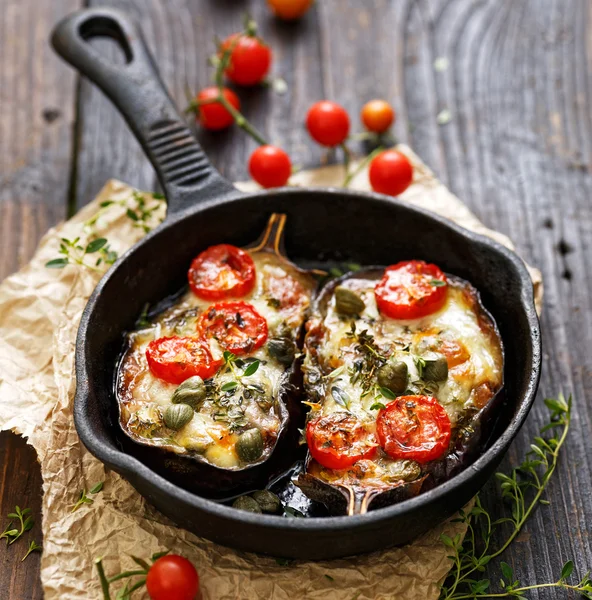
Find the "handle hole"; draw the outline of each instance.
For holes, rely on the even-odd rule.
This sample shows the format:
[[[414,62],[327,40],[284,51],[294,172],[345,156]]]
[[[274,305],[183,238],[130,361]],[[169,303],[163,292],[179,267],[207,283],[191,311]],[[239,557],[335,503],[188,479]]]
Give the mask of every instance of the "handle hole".
[[[104,16],[99,17],[95,17],[81,24],[79,31],[80,36],[86,41],[89,42],[95,38],[102,38],[100,44],[93,44],[93,46],[103,54],[106,58],[120,62],[121,53],[123,53],[123,64],[130,64],[133,58],[133,53],[131,47],[127,38],[119,23],[110,17]],[[115,52],[107,50],[114,47],[115,45],[120,52]]]

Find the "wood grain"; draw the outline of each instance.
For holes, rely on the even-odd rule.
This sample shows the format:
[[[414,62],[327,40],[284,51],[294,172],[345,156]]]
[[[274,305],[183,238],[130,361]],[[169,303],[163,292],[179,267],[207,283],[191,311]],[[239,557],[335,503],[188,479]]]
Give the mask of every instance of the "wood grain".
[[[41,485],[41,475],[34,449],[26,444],[25,440],[8,432],[1,432],[0,437],[0,454],[2,458],[0,472],[0,514],[2,518],[0,531],[4,531],[8,523],[4,516],[15,510],[15,506],[19,505],[21,509],[31,508],[31,514],[35,520],[33,528],[10,546],[6,545],[5,540],[0,540],[0,588],[3,598],[18,600],[36,600],[43,597],[39,574],[40,562],[40,552],[32,553],[25,561],[21,562],[28,549],[31,540],[35,540],[39,545],[42,541],[41,526],[41,506],[42,502]],[[13,521],[13,527],[18,528],[18,522]]]
[[[207,56],[213,51],[213,32],[222,37],[239,29],[244,11],[250,10],[275,52],[274,72],[287,80],[289,93],[281,97],[269,90],[240,91],[244,111],[272,142],[284,146],[297,165],[314,166],[328,157],[310,142],[302,124],[310,103],[325,97],[339,101],[349,110],[357,129],[357,113],[365,100],[382,96],[392,101],[399,116],[394,131],[434,169],[439,177],[490,227],[509,234],[526,260],[542,269],[545,280],[545,307],[542,319],[545,353],[539,400],[504,463],[504,468],[517,463],[547,416],[542,397],[562,391],[574,394],[574,418],[571,435],[548,494],[551,506],[540,506],[520,537],[504,556],[525,583],[557,580],[562,562],[572,557],[581,576],[592,564],[589,524],[592,520],[592,392],[592,363],[589,350],[592,343],[592,291],[588,274],[592,269],[592,113],[592,9],[587,0],[319,0],[301,23],[284,24],[271,17],[262,2],[227,0],[90,0],[90,5],[111,5],[130,11],[140,20],[165,80],[180,107],[186,104],[185,87],[195,90],[210,84]],[[138,187],[153,189],[154,173],[125,124],[102,94],[83,79],[75,99],[72,75],[35,42],[30,48],[22,40],[47,27],[67,1],[63,0],[24,18],[16,14],[16,7],[34,3],[3,0],[8,9],[0,19],[4,31],[18,33],[15,39],[0,34],[0,74],[2,187],[0,191],[0,273],[6,273],[24,262],[42,229],[64,213],[69,171],[75,169],[71,196],[77,207],[87,203],[109,177],[118,177]],[[214,164],[230,179],[246,178],[246,161],[255,144],[236,129],[217,135],[198,133]],[[502,516],[506,509],[493,482],[483,493],[494,514]],[[53,105],[68,115],[48,125],[39,121],[39,111]],[[71,122],[76,99],[78,136],[72,154],[66,121]],[[6,474],[3,479],[18,494],[22,483]],[[434,60],[445,56],[449,66],[443,71],[434,69]],[[496,563],[484,575],[497,582],[500,574]],[[562,596],[543,591],[529,597],[549,599]],[[451,121],[438,125],[438,115],[448,109]],[[115,48],[102,42],[97,47],[115,57]],[[22,585],[23,571],[14,573],[13,585]]]
[[[3,0],[0,15],[0,279],[29,261],[41,234],[65,215],[65,199],[68,195],[71,160],[71,129],[74,117],[73,95],[75,76],[51,51],[48,41],[51,26],[62,16],[80,6],[79,0],[56,0],[49,3],[32,0]]]
[[[75,76],[50,50],[48,42],[50,29],[59,18],[80,6],[79,0],[54,0],[47,2],[32,0],[2,0],[0,11],[0,279],[24,265],[30,259],[39,239],[47,229],[65,216],[72,154],[71,140],[74,117],[74,94]],[[34,529],[10,547],[0,544],[0,597],[23,600],[42,598],[39,574],[40,554],[35,553],[21,563],[31,538],[41,544],[41,476],[34,450],[21,439],[3,432],[0,436],[0,526],[3,530],[7,523],[4,516],[18,504],[23,508],[31,507],[36,521]]]

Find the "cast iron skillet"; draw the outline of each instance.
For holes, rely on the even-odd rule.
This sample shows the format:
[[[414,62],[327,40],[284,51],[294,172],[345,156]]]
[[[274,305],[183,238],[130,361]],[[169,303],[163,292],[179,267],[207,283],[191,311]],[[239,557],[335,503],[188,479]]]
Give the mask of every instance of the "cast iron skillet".
[[[121,257],[98,284],[83,313],[77,339],[76,356],[77,385],[74,416],[79,435],[90,452],[129,481],[148,501],[181,526],[216,542],[241,549],[292,558],[323,559],[365,552],[407,542],[452,514],[481,488],[498,464],[525,419],[535,397],[540,371],[541,344],[531,281],[520,258],[494,241],[463,229],[438,216],[381,195],[330,189],[283,189],[242,194],[220,176],[207,159],[167,94],[138,28],[126,15],[109,9],[89,9],[70,15],[56,27],[51,41],[59,54],[97,84],[121,111],[152,162],[168,200],[167,220]],[[286,251],[292,259],[303,264],[325,259],[349,259],[362,264],[391,264],[403,259],[422,258],[471,282],[480,292],[484,304],[497,321],[505,347],[505,398],[492,444],[475,463],[447,482],[415,498],[359,516],[297,519],[251,514],[199,497],[177,486],[122,449],[113,386],[115,364],[122,345],[122,332],[131,328],[146,302],[157,302],[186,283],[186,270],[193,256],[209,245],[227,241],[242,246],[257,238],[271,212],[287,213]],[[119,42],[127,59],[124,66],[109,63],[88,44],[89,38],[108,35]]]

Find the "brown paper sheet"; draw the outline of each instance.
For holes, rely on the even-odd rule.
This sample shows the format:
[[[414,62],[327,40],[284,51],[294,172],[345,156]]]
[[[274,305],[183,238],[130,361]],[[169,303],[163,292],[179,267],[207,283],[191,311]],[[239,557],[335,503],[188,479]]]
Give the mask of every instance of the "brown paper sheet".
[[[178,528],[146,503],[125,480],[107,469],[84,449],[76,434],[72,416],[75,381],[73,371],[75,337],[82,310],[101,274],[73,264],[60,271],[46,268],[44,263],[59,256],[59,238],[82,238],[82,244],[91,236],[107,236],[111,248],[120,253],[142,237],[143,229],[126,216],[126,208],[138,208],[134,190],[122,183],[110,180],[96,199],[71,219],[46,233],[29,265],[0,284],[0,430],[11,430],[26,437],[38,452],[43,478],[43,548],[41,576],[47,600],[98,599],[102,596],[92,561],[103,556],[107,575],[134,567],[130,554],[146,557],[165,548],[188,557],[199,570],[204,600],[269,599],[377,600],[391,598],[402,600],[437,599],[440,582],[450,568],[446,550],[439,540],[440,533],[465,535],[462,524],[446,522],[407,546],[359,557],[321,562],[296,562],[281,567],[276,560],[235,551],[214,544]],[[512,247],[508,237],[485,228],[469,210],[436,179],[431,171],[406,147],[400,148],[411,157],[415,168],[414,184],[402,195],[403,200],[431,210]],[[341,165],[300,172],[291,179],[294,185],[338,186],[344,176]],[[95,503],[70,512],[82,489],[87,489],[104,480],[104,490],[95,496]],[[165,204],[146,194],[148,207],[157,206],[146,224],[153,226],[164,216]],[[539,307],[542,297],[542,283],[539,271],[531,269]],[[353,180],[352,188],[369,189],[365,170]],[[236,184],[242,189],[253,189],[254,183]],[[116,203],[101,209],[102,201],[112,200]],[[147,598],[139,591],[134,597]]]

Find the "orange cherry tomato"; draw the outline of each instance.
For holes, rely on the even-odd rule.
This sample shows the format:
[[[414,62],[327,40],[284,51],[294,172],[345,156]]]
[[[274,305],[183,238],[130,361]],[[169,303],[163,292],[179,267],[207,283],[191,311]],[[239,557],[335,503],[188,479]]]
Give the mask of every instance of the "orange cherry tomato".
[[[154,562],[150,568],[146,580],[146,587],[151,600],[195,600],[199,591],[199,577],[195,568],[186,558],[176,555],[165,555]]]
[[[214,338],[225,349],[237,355],[249,353],[255,350],[264,344],[268,336],[268,328],[266,319],[258,313],[252,305],[241,301],[223,302],[216,303],[207,308],[200,316],[197,323],[197,332],[203,339]]]
[[[314,0],[268,0],[268,4],[277,17],[286,20],[293,20],[300,17],[307,12]]]
[[[389,103],[383,100],[376,99],[368,102],[363,106],[360,114],[361,120],[365,127],[370,131],[378,133],[384,133],[391,125],[395,119],[395,111]]]
[[[308,130],[312,138],[319,144],[330,147],[336,146],[344,142],[347,137],[349,132],[350,122],[348,114],[342,106],[334,102],[328,101],[321,101],[312,105],[307,113],[306,124]]]
[[[218,97],[219,91],[217,87],[210,87],[202,90],[198,93],[196,100],[198,104],[196,118],[201,125],[206,129],[214,131],[224,129],[233,124],[234,120],[233,116],[221,102],[211,102]],[[236,94],[230,89],[224,88],[223,94],[228,103],[237,110],[240,110],[240,101]]]
[[[263,187],[268,188],[285,186],[291,174],[291,162],[289,156],[281,149],[277,147],[269,145],[264,145],[256,149],[252,154],[249,161],[249,171],[253,179]]]
[[[388,317],[396,319],[415,319],[431,314],[443,307],[447,297],[447,280],[445,275],[436,265],[416,260],[400,262],[386,268],[383,277],[375,287],[376,302],[380,312]]]
[[[189,284],[192,290],[198,297],[208,300],[216,300],[231,297],[241,297],[246,295],[253,289],[256,278],[256,274],[254,262],[248,252],[229,244],[219,244],[208,248],[201,253],[193,260],[188,273]]]
[[[322,416],[308,422],[306,430],[306,439],[311,456],[324,467],[332,469],[346,469],[362,459],[370,459],[376,454],[377,445],[371,438],[361,422],[353,414],[345,412],[335,412],[326,416]]]
[[[388,195],[396,196],[406,190],[412,182],[413,178],[413,168],[408,158],[403,154],[395,150],[385,150],[379,154],[371,161],[369,169],[369,178],[372,189],[377,192]]]
[[[226,76],[232,81],[238,85],[249,86],[259,83],[265,78],[271,64],[272,57],[272,53],[269,47],[256,37],[239,33],[235,33],[227,38],[221,45],[222,52],[232,48],[229,61],[229,65],[225,72]]]
[[[418,396],[412,395],[398,397],[384,408],[379,411],[377,418],[377,435],[381,446],[390,457],[396,459],[408,459],[423,463],[437,459],[445,453],[449,445],[451,434],[451,425],[447,413],[434,397],[426,396]]]
[[[222,363],[213,359],[208,346],[204,341],[193,337],[163,337],[152,341],[147,345],[146,356],[150,370],[155,376],[169,383],[179,384],[190,377],[199,375],[203,380],[213,376]]]

